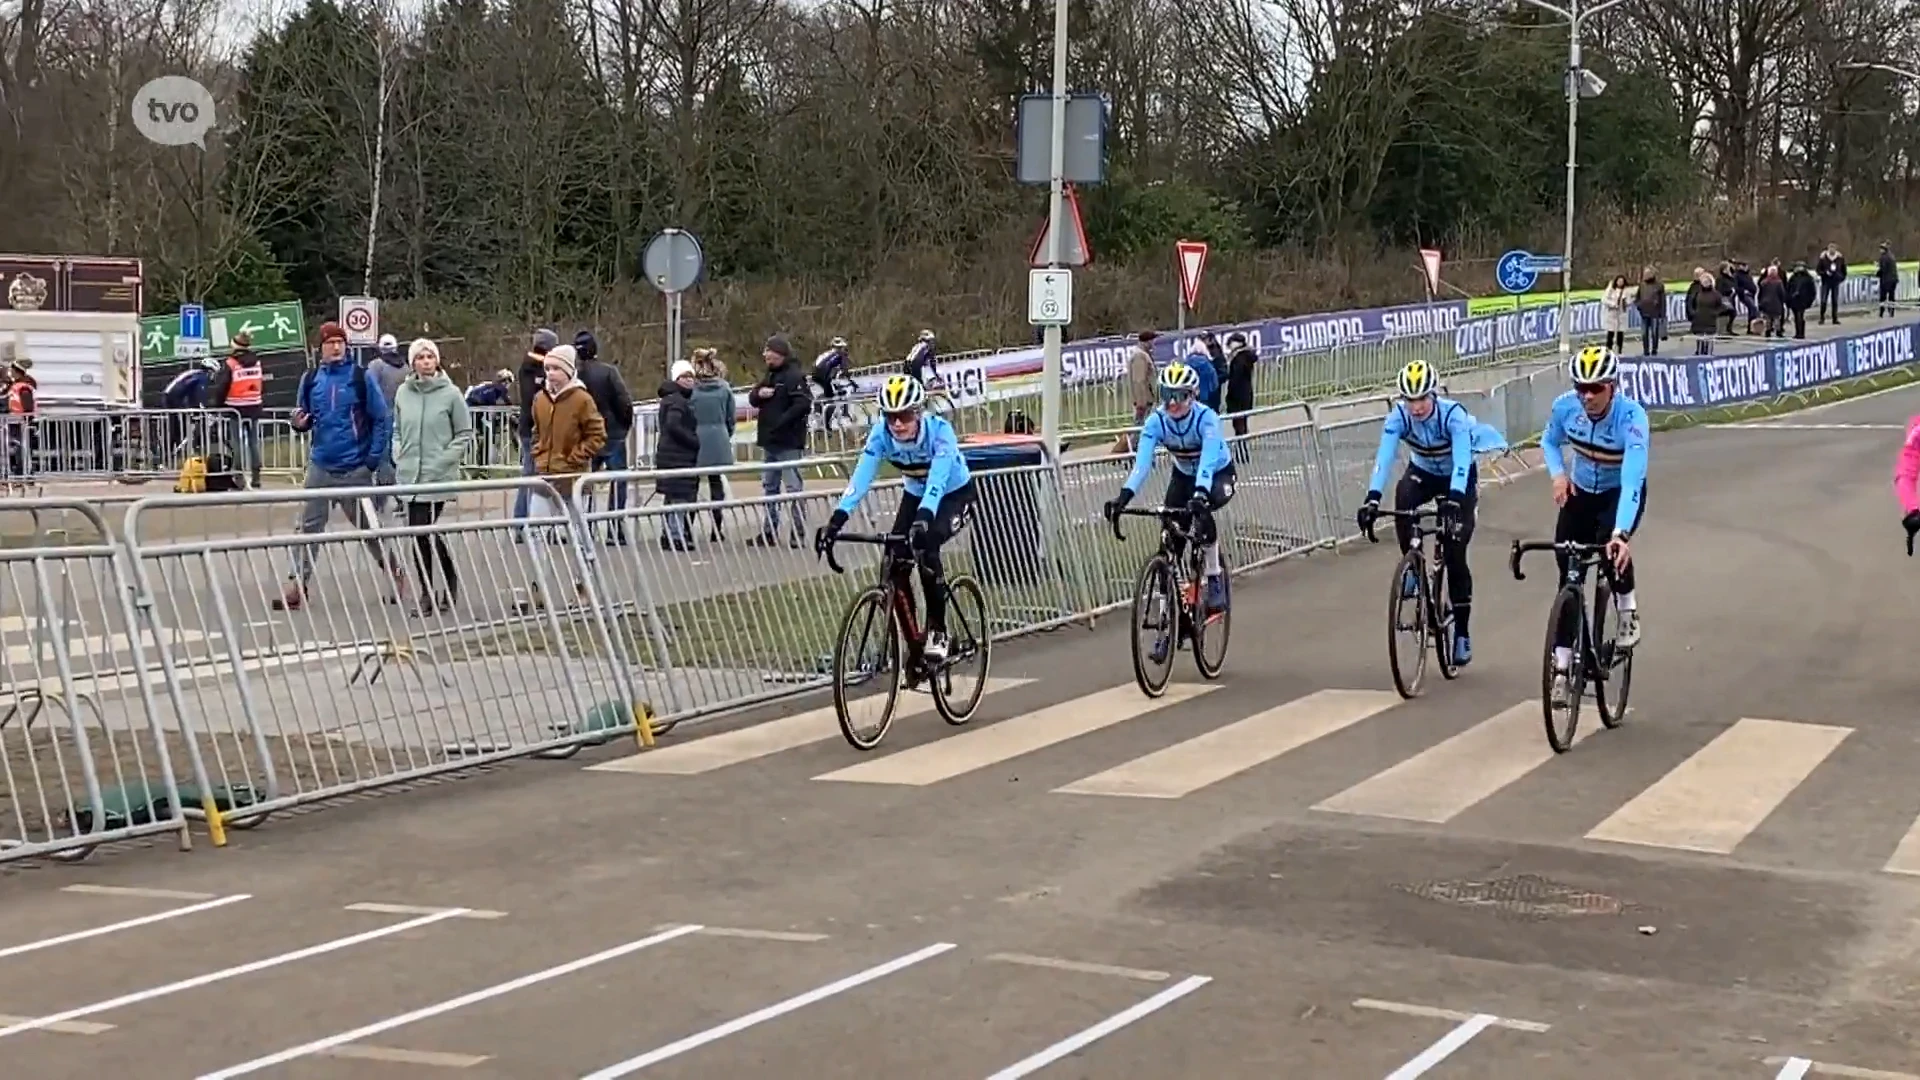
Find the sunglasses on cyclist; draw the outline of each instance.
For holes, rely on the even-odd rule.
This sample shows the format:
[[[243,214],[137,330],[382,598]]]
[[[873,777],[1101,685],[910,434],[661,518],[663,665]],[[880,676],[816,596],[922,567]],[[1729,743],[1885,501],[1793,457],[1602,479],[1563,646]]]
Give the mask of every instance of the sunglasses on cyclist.
[[[1163,389],[1160,395],[1163,401],[1171,403],[1178,402],[1191,402],[1195,396],[1194,392],[1190,390],[1181,390]]]
[[[1578,396],[1597,396],[1612,384],[1606,383],[1574,383],[1574,390]]]

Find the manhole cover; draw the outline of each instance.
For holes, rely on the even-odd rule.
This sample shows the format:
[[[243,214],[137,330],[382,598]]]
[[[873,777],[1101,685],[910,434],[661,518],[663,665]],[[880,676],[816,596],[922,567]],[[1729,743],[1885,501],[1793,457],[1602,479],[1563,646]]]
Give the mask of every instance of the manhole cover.
[[[1500,913],[1540,918],[1619,914],[1629,906],[1617,898],[1581,889],[1534,875],[1523,874],[1484,881],[1442,881],[1413,884],[1395,884],[1394,889],[1425,899],[1468,907],[1490,908]]]

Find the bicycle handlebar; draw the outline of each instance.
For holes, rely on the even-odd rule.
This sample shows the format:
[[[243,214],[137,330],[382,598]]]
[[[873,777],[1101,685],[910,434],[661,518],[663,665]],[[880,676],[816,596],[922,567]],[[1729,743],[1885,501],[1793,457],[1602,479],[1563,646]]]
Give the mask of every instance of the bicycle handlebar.
[[[1191,532],[1183,523],[1189,512],[1186,508],[1161,507],[1140,509],[1132,508],[1122,508],[1109,521],[1115,538],[1125,543],[1126,538],[1121,529],[1120,518],[1126,516],[1150,517],[1159,519],[1164,527],[1169,528],[1184,537]]]
[[[1604,555],[1608,546],[1605,542],[1598,544],[1576,541],[1514,540],[1511,545],[1509,561],[1510,570],[1515,580],[1526,580],[1520,566],[1523,554],[1537,551],[1548,551],[1580,558],[1585,558]]]
[[[833,550],[836,543],[845,542],[885,546],[905,543],[909,540],[906,533],[857,533],[841,532],[832,538],[822,553],[829,567],[837,574],[844,574],[845,570],[834,557]]]
[[[1417,522],[1424,518],[1433,518],[1437,521],[1439,515],[1437,508],[1417,508],[1413,510],[1385,509],[1375,509],[1375,519],[1383,517],[1408,519]],[[1372,544],[1380,542],[1371,520],[1363,533]]]

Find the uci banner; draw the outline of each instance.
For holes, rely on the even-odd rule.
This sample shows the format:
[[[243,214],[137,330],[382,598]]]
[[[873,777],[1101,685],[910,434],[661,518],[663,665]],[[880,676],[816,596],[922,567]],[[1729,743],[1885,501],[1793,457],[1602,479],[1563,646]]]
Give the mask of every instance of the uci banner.
[[[1741,355],[1663,358],[1623,358],[1620,364],[1622,387],[1628,395],[1650,410],[1687,410],[1763,399],[1912,364],[1920,344],[1920,325],[1908,324],[1820,342],[1786,345]]]

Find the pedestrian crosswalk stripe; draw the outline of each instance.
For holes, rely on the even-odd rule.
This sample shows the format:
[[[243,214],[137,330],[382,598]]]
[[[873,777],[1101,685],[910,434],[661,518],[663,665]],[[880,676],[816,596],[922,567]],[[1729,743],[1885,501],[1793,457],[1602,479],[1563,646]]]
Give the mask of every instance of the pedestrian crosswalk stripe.
[[[1831,754],[1853,729],[1844,727],[1743,718],[1619,809],[1586,835],[1588,839],[1720,854],[1730,853],[1755,829]]]
[[[1516,705],[1404,761],[1314,805],[1314,810],[1442,824],[1495,794],[1557,756],[1544,740],[1542,707],[1537,700]],[[1592,734],[1598,725],[1588,724],[1576,730],[1575,745]]]
[[[101,636],[74,637],[64,643],[69,660],[80,668],[80,673],[86,673],[100,666],[103,661],[112,661],[114,666],[131,662],[131,639],[127,634],[115,633]],[[58,661],[53,638],[27,643],[5,645],[5,663],[10,666],[31,667],[37,664],[50,672]],[[187,644],[206,640],[208,636],[198,631],[182,629],[166,631],[169,644]],[[141,642],[150,655],[154,647],[151,639],[143,637]]]
[[[1884,868],[1887,872],[1920,876],[1920,818],[1917,818],[1898,846],[1893,856]]]
[[[1147,698],[1130,683],[1050,706],[1025,715],[941,739],[876,760],[861,763],[812,778],[816,780],[912,786],[929,785],[1130,720],[1151,711],[1192,700],[1217,689],[1219,684],[1171,683],[1161,698]]]
[[[1183,797],[1340,730],[1387,709],[1403,700],[1394,692],[1330,689],[1313,693],[1056,789],[1060,793],[1169,799]]]
[[[696,775],[840,736],[834,707],[829,705],[790,716],[685,743],[646,750],[620,759],[590,766],[589,770],[647,774]],[[934,706],[930,695],[902,693],[897,703],[895,719],[904,719],[931,712]],[[985,692],[990,695],[1029,684],[1033,679],[989,679]]]

